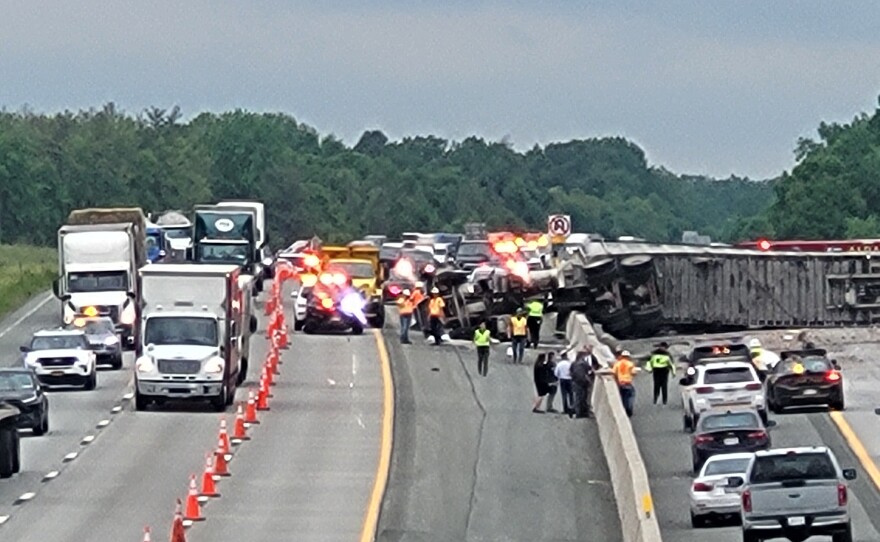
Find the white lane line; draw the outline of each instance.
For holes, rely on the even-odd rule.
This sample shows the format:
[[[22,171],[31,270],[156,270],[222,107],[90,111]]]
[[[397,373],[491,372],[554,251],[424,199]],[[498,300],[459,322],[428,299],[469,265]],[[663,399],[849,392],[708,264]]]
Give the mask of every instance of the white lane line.
[[[132,392],[130,392],[123,395],[122,399],[125,400],[130,400],[134,397],[134,393]]]
[[[21,503],[26,502],[32,499],[36,496],[36,492],[28,492],[23,494],[16,500],[16,504],[20,504]]]
[[[122,406],[118,405],[111,409],[111,413],[118,413],[122,411]]]
[[[336,385],[336,381],[330,378],[327,378],[327,382],[330,386],[334,386]]]
[[[88,435],[82,439],[81,444],[81,445],[85,445],[89,444],[94,441],[95,437],[94,435]]]
[[[79,452],[72,452],[63,457],[63,461],[65,462],[69,462],[77,458],[79,454]]]
[[[45,482],[49,481],[57,477],[60,473],[60,472],[56,470],[50,472],[45,475],[42,481]]]
[[[366,429],[366,427],[364,423],[363,424],[362,416],[359,414],[356,415],[356,416],[358,424],[362,429]]]
[[[2,515],[4,516],[0,516],[0,525],[2,525],[8,521],[10,517],[9,515]]]
[[[2,331],[0,331],[0,338],[3,337],[39,310],[51,300],[55,297],[51,293],[36,305]]]
[[[96,427],[99,428],[103,428],[107,426],[111,423],[111,420],[109,419],[104,419],[98,423]]]

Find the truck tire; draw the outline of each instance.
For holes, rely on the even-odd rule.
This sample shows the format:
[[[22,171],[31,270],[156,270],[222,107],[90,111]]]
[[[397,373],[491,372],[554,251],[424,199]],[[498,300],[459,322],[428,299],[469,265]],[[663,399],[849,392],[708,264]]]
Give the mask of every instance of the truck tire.
[[[211,407],[215,412],[225,412],[227,404],[228,394],[227,387],[225,383],[221,389],[220,393],[216,396],[210,399]]]
[[[624,308],[620,308],[604,314],[599,321],[602,325],[604,331],[616,337],[623,335],[630,330],[633,324],[631,316],[628,309]]]
[[[248,358],[242,358],[238,374],[236,380],[236,385],[240,385],[243,384],[247,377],[248,368],[249,366],[249,362]]]
[[[622,273],[626,281],[633,286],[641,285],[649,281],[654,275],[653,260],[651,256],[643,255],[635,255],[623,258],[620,263]]]
[[[114,370],[121,370],[123,367],[123,357],[121,353],[120,353],[119,357],[114,359],[112,363],[111,364],[111,368]]]
[[[608,258],[591,263],[584,267],[583,272],[588,284],[592,287],[604,285],[611,283],[618,275],[618,269],[616,261],[612,258]]]
[[[743,542],[761,542],[761,539],[758,534],[749,530],[744,529],[742,534],[743,536]]]
[[[838,533],[834,533],[832,536],[832,542],[852,542],[853,540],[851,528],[851,524],[847,524],[845,530]]]

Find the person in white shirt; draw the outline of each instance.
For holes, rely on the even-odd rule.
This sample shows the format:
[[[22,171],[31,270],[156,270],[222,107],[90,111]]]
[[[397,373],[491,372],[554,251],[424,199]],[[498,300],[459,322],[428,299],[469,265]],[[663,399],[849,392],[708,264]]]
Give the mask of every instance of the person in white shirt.
[[[563,412],[571,418],[574,414],[574,407],[572,383],[570,370],[571,366],[571,362],[568,358],[566,353],[562,353],[560,359],[555,368],[554,373],[558,380],[562,399]]]

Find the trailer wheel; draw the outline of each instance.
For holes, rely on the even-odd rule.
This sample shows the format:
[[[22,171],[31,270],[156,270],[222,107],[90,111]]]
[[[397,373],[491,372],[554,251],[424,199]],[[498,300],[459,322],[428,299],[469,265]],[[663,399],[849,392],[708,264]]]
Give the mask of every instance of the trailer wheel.
[[[618,268],[615,260],[610,258],[601,260],[591,263],[585,267],[583,271],[589,285],[592,286],[604,285],[612,282],[618,275]]]
[[[17,429],[13,426],[7,427],[0,429],[0,478],[8,478],[20,470],[20,448]]]
[[[651,256],[643,255],[636,255],[624,258],[620,264],[622,273],[626,281],[632,285],[639,285],[648,282],[654,275],[653,260]]]
[[[629,331],[633,324],[633,321],[628,309],[621,307],[603,315],[598,321],[602,324],[604,332],[617,336],[625,332]]]

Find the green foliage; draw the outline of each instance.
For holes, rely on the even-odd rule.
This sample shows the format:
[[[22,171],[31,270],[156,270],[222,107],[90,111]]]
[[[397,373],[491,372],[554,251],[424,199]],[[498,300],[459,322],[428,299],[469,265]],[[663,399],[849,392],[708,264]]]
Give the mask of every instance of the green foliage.
[[[867,238],[880,236],[880,122],[880,110],[875,110],[873,115],[860,114],[849,124],[819,124],[819,141],[801,139],[795,152],[798,162],[790,175],[784,175],[776,185],[777,202],[763,215],[779,238]]]
[[[18,245],[0,245],[0,319],[10,311],[19,306],[32,296],[40,292],[45,291],[57,273],[58,262],[55,250],[49,248]]]
[[[724,238],[765,225],[749,222],[773,202],[773,184],[733,178],[721,181],[698,177],[683,177],[649,166],[641,148],[621,138],[577,140],[517,152],[506,144],[472,137],[456,143],[432,136],[406,138],[392,143],[381,131],[367,131],[351,149],[332,136],[321,136],[313,129],[283,114],[257,114],[239,110],[221,114],[202,114],[186,124],[179,122],[180,111],[151,108],[135,118],[109,104],[100,109],[47,116],[28,112],[0,113],[0,241],[52,245],[59,225],[71,209],[91,206],[136,205],[154,213],[170,209],[188,210],[194,204],[238,197],[265,201],[270,223],[269,232],[273,245],[315,234],[333,242],[369,233],[397,234],[407,230],[459,230],[466,221],[485,221],[492,227],[525,227],[544,230],[547,215],[554,212],[571,213],[576,230],[602,233],[609,236],[635,235],[654,240],[678,240],[685,229]]]

